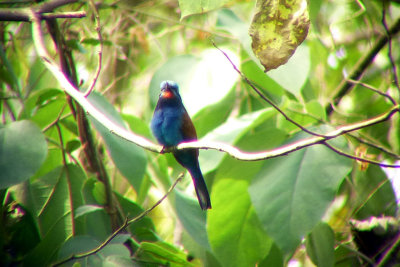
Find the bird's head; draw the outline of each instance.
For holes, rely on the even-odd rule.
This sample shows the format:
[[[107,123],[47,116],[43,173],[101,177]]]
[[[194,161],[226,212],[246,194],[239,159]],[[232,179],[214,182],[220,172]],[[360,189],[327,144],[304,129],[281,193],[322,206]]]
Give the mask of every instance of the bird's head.
[[[163,81],[160,85],[161,90],[160,97],[161,98],[168,99],[172,99],[176,98],[181,99],[179,92],[179,87],[177,83],[173,81]]]

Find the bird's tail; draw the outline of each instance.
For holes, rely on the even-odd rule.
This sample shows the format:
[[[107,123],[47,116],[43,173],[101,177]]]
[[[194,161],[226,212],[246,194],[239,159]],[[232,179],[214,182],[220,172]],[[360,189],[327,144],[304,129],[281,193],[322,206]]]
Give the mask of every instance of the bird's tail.
[[[211,209],[211,203],[209,193],[201,171],[199,166],[194,167],[196,168],[192,168],[188,169],[192,177],[193,182],[196,193],[200,206],[202,210]]]

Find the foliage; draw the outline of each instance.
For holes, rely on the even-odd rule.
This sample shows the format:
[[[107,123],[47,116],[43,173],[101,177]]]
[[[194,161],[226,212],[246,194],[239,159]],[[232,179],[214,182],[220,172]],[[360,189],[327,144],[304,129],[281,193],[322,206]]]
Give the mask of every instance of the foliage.
[[[398,61],[399,55],[400,6],[397,1],[308,1],[307,10],[295,11],[307,1],[266,1],[214,0],[117,1],[104,0],[97,3],[68,1],[53,13],[83,11],[87,16],[60,18],[43,22],[46,47],[71,82],[86,92],[94,81],[101,50],[102,61],[100,74],[88,101],[118,125],[154,142],[148,126],[157,100],[161,80],[174,80],[179,83],[183,100],[203,142],[219,141],[249,152],[273,150],[312,137],[307,131],[324,135],[341,126],[360,122],[365,124],[351,132],[268,160],[242,161],[216,150],[200,150],[200,164],[211,195],[212,209],[204,213],[198,205],[189,174],[185,177],[159,206],[131,224],[107,244],[103,243],[128,218],[134,218],[155,204],[169,189],[182,170],[169,153],[159,155],[114,135],[102,122],[87,114],[69,97],[38,55],[31,23],[23,22],[23,18],[0,23],[0,110],[3,124],[0,128],[0,197],[1,201],[0,238],[0,265],[46,266],[55,264],[76,255],[63,265],[98,266],[102,264],[121,266],[283,266],[296,261],[303,265],[332,266],[363,266],[368,263],[387,267],[398,260],[397,180],[400,176],[396,168],[383,168],[384,164],[398,164],[400,146]],[[259,59],[259,48],[270,53],[269,41],[256,48],[249,33],[264,35],[272,30],[264,25],[279,25],[273,41],[287,45],[274,54],[286,63],[273,70],[266,66],[267,58]],[[383,245],[375,250],[359,246],[363,231],[370,231],[375,217],[382,217],[379,222],[394,221],[393,226],[386,234]],[[285,12],[302,17],[296,24],[280,25]],[[369,126],[368,119],[384,114],[391,109],[395,110],[382,122]],[[27,13],[29,1],[4,6]],[[273,6],[275,14],[270,21],[259,7]],[[101,250],[85,257],[78,256],[100,246]],[[232,68],[236,66],[251,83]],[[307,34],[292,42],[293,35]]]

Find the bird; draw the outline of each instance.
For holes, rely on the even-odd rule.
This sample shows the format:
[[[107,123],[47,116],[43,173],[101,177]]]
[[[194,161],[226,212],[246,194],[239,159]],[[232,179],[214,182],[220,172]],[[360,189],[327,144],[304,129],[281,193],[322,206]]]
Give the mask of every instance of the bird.
[[[161,145],[163,145],[163,149],[176,146],[180,143],[193,141],[197,140],[197,134],[194,125],[185,108],[179,93],[179,87],[177,83],[173,81],[163,81],[160,85],[161,90],[157,104],[154,111],[150,126],[153,134]],[[211,203],[209,193],[201,171],[198,159],[199,153],[199,149],[186,149],[184,150],[174,150],[173,155],[178,163],[188,170],[192,178],[199,204],[202,210],[211,209]]]

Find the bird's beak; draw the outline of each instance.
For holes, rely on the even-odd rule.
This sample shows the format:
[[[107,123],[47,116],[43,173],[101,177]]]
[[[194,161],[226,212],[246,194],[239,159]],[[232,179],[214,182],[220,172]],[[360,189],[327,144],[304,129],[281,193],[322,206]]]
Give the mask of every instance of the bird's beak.
[[[160,96],[163,98],[172,98],[173,96],[173,94],[171,90],[167,89],[166,90],[162,90]]]
[[[161,91],[160,97],[165,98],[172,98],[173,96],[173,92],[170,90],[169,85],[167,82],[162,88]]]

